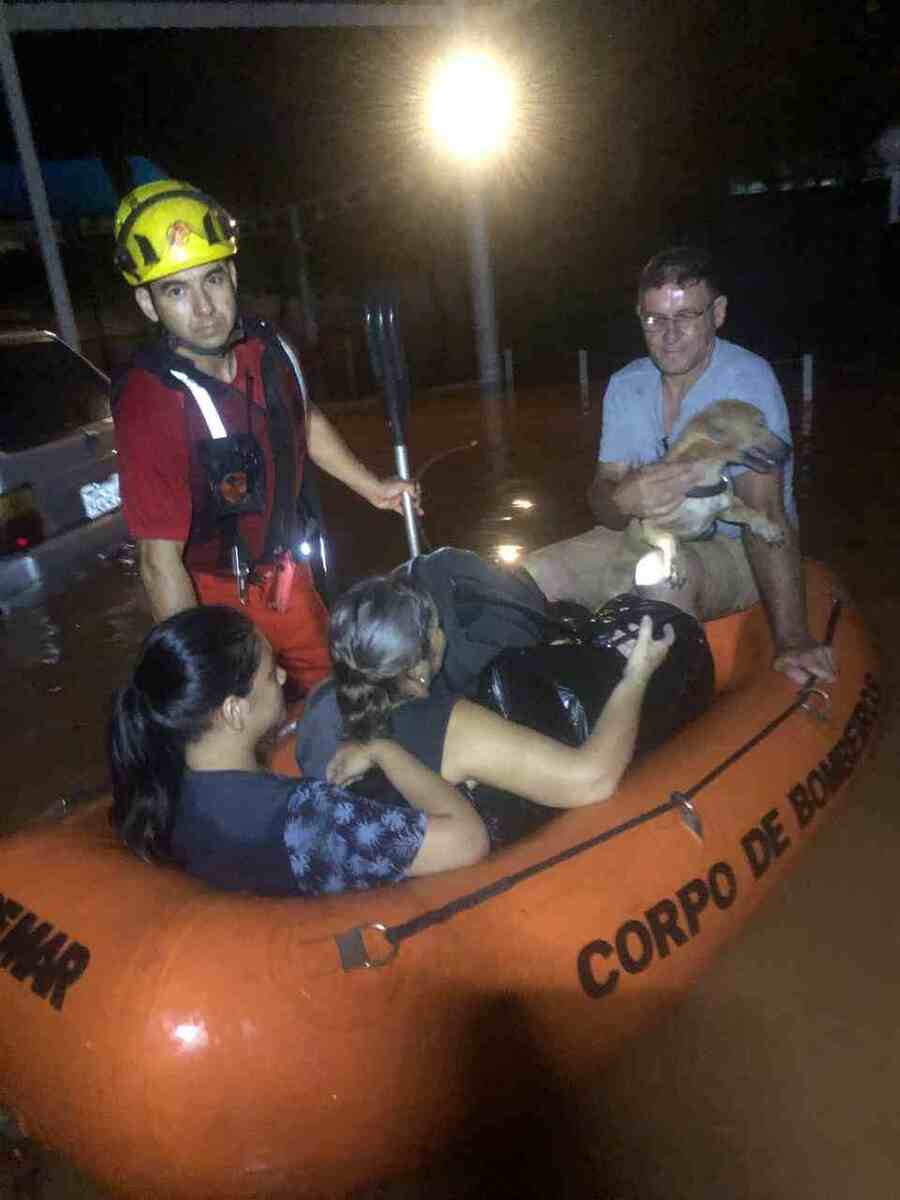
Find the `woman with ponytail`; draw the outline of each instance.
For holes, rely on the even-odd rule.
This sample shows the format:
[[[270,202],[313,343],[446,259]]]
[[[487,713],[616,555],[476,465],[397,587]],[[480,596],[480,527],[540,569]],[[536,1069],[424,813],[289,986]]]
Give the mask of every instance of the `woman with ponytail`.
[[[154,628],[144,642],[131,681],[115,695],[107,738],[113,791],[111,821],[128,847],[148,862],[174,864],[216,886],[271,895],[335,893],[467,865],[486,855],[489,842],[482,822],[468,801],[394,742],[374,737],[363,746],[346,748],[360,774],[377,766],[403,799],[398,803],[383,803],[318,779],[299,780],[270,773],[258,764],[257,747],[284,720],[283,678],[268,642],[243,613],[227,607],[205,606],[182,611]]]
[[[654,639],[649,615],[633,628],[634,636],[619,647],[626,658],[623,674],[585,741],[576,748],[519,725],[466,698],[451,693],[437,680],[447,644],[433,599],[415,580],[392,575],[358,583],[336,602],[330,618],[330,641],[337,704],[347,737],[361,741],[391,737],[450,783],[483,785],[551,809],[578,807],[606,800],[614,793],[634,751],[642,702],[650,678],[667,655],[675,639],[671,624],[665,625],[662,638]],[[325,771],[327,779],[340,785],[355,777],[355,757],[340,746]],[[492,838],[507,840],[501,827],[491,828]],[[480,808],[478,786],[472,796]],[[482,813],[490,820],[493,814],[488,806]]]

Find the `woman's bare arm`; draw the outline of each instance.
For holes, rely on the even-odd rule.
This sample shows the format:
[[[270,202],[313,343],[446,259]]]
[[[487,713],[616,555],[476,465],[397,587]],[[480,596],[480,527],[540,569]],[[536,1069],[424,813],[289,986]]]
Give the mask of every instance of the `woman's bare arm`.
[[[327,767],[327,778],[333,783],[346,784],[361,776],[372,766],[379,766],[390,782],[412,806],[426,813],[429,819],[425,837],[406,874],[412,876],[430,874],[476,863],[489,853],[489,840],[483,821],[471,804],[456,788],[420,762],[397,743],[387,739],[376,739],[366,744],[353,742],[343,743]]]
[[[176,613],[195,606],[198,602],[194,587],[182,558],[185,543],[160,539],[138,539],[137,544],[138,564],[140,573],[155,621],[159,622]]]
[[[357,458],[339,432],[317,406],[311,405],[307,432],[310,457],[319,467],[339,480],[377,508],[390,509],[402,514],[402,497],[404,493],[410,493],[417,509],[421,512],[419,486],[416,482],[401,480],[397,477],[379,478]]]
[[[544,805],[563,808],[578,807],[608,799],[613,794],[633,754],[641,707],[648,681],[675,639],[670,625],[662,639],[653,640],[651,619],[645,616],[622,678],[600,715],[587,741],[576,749],[509,721],[470,701],[459,700],[453,708],[447,730],[441,768],[443,777],[454,783],[469,779],[506,790]]]

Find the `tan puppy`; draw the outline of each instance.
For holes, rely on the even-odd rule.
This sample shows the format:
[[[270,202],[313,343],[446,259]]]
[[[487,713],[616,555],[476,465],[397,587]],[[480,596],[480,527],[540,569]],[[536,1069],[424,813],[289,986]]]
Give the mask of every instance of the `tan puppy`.
[[[730,463],[744,465],[756,471],[767,473],[779,467],[790,455],[791,447],[769,431],[762,413],[753,405],[739,400],[721,400],[709,406],[687,424],[663,460],[702,463],[708,466],[707,477],[689,492],[677,508],[663,517],[631,520],[626,537],[629,550],[640,558],[652,547],[658,549],[662,557],[663,581],[677,588],[686,582],[677,565],[677,547],[679,542],[711,536],[716,519],[748,526],[755,534],[770,544],[781,544],[786,531],[746,504],[735,495],[733,485],[724,467]]]

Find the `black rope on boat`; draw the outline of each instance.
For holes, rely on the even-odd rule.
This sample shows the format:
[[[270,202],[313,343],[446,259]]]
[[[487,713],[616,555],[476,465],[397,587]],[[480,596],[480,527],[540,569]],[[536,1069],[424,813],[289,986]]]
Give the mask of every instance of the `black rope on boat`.
[[[694,786],[679,794],[681,800],[690,800],[737,761],[778,728],[785,720],[806,703],[810,688],[808,683],[802,689],[795,701],[761,730],[709,772]]]
[[[792,703],[762,729],[688,790],[673,792],[670,799],[611,828],[512,874],[402,923],[389,927],[375,926],[393,948],[394,953],[401,942],[435,925],[446,922],[455,916],[508,891],[528,879],[676,809],[683,809],[684,804],[773,732],[793,714],[804,706],[816,681],[811,675]],[[336,938],[345,969],[383,964],[371,962],[365,951],[362,935],[366,927],[359,927]],[[834,598],[823,643],[831,646],[842,606],[840,598]]]
[[[691,800],[701,790],[716,779],[730,766],[776,729],[794,712],[805,705],[807,699],[816,682],[815,678],[810,674],[793,704],[773,720],[758,733],[705,776],[696,784],[681,795],[683,800]],[[842,600],[838,597],[834,597],[822,644],[831,647],[842,607]]]
[[[704,787],[772,732],[805,703],[809,690],[805,687],[796,700],[775,719],[687,792],[674,792],[670,799],[623,822],[616,826],[492,883],[400,924],[383,929],[383,936],[395,947],[404,940],[434,925],[442,923],[507,891],[530,878],[617,837],[682,806],[685,800],[693,797]]]
[[[832,605],[823,640],[823,645],[830,647],[832,646],[838,620],[842,611],[843,603],[842,599],[836,595],[833,600]]]
[[[662,815],[680,806],[680,799],[671,799],[654,808],[646,811],[612,828],[574,845],[550,857],[512,874],[501,878],[493,883],[401,924],[386,928],[384,934],[385,938],[394,945],[433,925],[444,922],[454,916],[509,890],[529,878],[553,867]]]

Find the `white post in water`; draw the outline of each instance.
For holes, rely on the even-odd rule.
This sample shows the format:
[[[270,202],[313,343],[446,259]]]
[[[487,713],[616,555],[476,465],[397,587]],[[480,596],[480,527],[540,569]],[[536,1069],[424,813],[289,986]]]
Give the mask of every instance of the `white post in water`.
[[[900,222],[900,125],[892,125],[883,132],[876,144],[877,152],[886,166],[890,182],[888,213],[888,224],[895,224]]]
[[[808,352],[803,355],[803,392],[804,400],[812,401],[813,383],[813,354]]]
[[[894,224],[900,222],[900,168],[895,167],[891,170],[890,181],[888,224]]]
[[[812,352],[802,354],[802,382],[799,430],[799,456],[794,458],[797,469],[797,490],[800,496],[805,499],[808,492],[812,466],[812,446],[814,415],[814,366]]]
[[[805,353],[802,357],[802,398],[801,421],[801,432],[804,439],[808,440],[812,437],[813,419],[813,353]]]
[[[511,348],[506,348],[503,353],[504,373],[504,383],[507,394],[511,394],[514,390],[514,375],[513,352]]]
[[[590,409],[589,378],[588,365],[588,352],[585,348],[578,351],[579,369],[579,388],[580,410],[582,414],[588,413]]]

